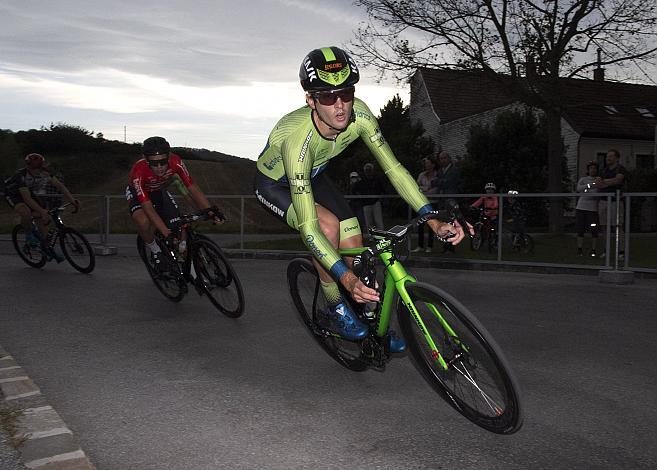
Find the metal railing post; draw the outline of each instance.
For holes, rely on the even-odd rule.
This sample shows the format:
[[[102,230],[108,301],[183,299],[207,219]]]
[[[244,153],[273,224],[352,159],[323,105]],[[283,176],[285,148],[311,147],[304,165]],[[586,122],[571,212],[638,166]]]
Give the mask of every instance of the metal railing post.
[[[500,201],[498,205],[499,206],[498,213],[498,231],[497,236],[498,240],[497,253],[497,260],[502,262],[502,241],[503,219],[503,213],[504,197],[500,195],[499,198]]]
[[[627,269],[629,268],[630,244],[630,235],[631,227],[630,212],[631,196],[627,195],[625,197],[625,224],[624,247],[624,251],[625,255],[624,260],[624,268]]]
[[[244,233],[245,205],[244,196],[240,197],[240,249],[244,249]]]
[[[105,231],[104,228],[105,224],[104,223],[105,211],[103,206],[105,201],[103,195],[100,195],[98,203],[99,205],[99,244],[105,244],[104,235]]]
[[[104,196],[105,208],[105,226],[104,239],[103,244],[108,244],[110,229],[110,197],[107,195]]]
[[[614,231],[615,233],[614,250],[615,257],[614,266],[614,270],[618,270],[619,260],[618,261],[619,249],[620,221],[620,190],[616,189],[615,200],[616,201],[615,208],[615,215],[614,213],[615,221],[615,227]]]
[[[609,259],[610,261],[611,239],[610,241],[611,235],[611,202],[612,198],[611,193],[608,193],[606,197],[607,204],[606,211],[606,226],[605,230],[606,234],[605,251],[605,266],[608,267],[610,266]]]

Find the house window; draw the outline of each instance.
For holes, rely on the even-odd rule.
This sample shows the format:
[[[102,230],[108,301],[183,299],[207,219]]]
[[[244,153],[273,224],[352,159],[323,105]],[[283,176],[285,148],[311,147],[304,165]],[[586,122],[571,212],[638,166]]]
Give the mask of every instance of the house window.
[[[654,118],[656,117],[655,113],[648,108],[646,107],[635,107],[636,111],[639,112],[640,115],[645,118]]]
[[[636,169],[655,169],[655,155],[649,154],[636,154]]]
[[[604,108],[606,112],[610,115],[617,115],[620,113],[618,109],[615,106],[611,105],[605,105]]]

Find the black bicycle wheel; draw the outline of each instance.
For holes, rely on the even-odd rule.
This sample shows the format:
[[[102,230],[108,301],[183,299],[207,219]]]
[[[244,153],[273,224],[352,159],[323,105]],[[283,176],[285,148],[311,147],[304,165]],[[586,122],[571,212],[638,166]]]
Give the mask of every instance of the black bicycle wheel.
[[[180,302],[187,292],[187,284],[182,272],[177,263],[171,256],[165,246],[162,251],[167,263],[172,269],[166,272],[161,273],[156,270],[150,258],[147,254],[145,244],[139,235],[137,241],[138,252],[151,278],[158,289],[165,297],[174,302]]]
[[[436,287],[422,283],[408,283],[406,287],[412,301],[438,350],[449,367],[445,370],[434,356],[428,342],[415,319],[403,302],[398,302],[398,317],[401,329],[408,343],[414,362],[428,383],[453,407],[465,417],[481,427],[495,433],[510,434],[519,430],[523,422],[518,382],[513,373],[499,346],[477,319],[458,301]]]
[[[316,269],[310,261],[305,259],[293,259],[288,266],[287,275],[291,297],[303,324],[308,330],[312,336],[330,356],[343,366],[354,371],[363,371],[367,369],[367,363],[361,359],[361,349],[359,343],[345,340],[319,327],[316,322],[317,313],[326,310],[327,306],[326,301],[320,287],[319,279]]]
[[[198,284],[215,307],[224,314],[233,318],[241,316],[244,310],[244,296],[241,283],[234,269],[223,252],[215,243],[208,239],[201,238],[193,242],[192,250],[194,267]]]
[[[66,227],[59,232],[60,246],[65,257],[74,269],[82,273],[91,273],[95,267],[95,254],[86,238],[81,233],[74,229]]]
[[[32,267],[39,268],[43,267],[47,261],[46,257],[39,246],[34,246],[27,241],[27,232],[23,226],[19,224],[14,227],[12,233],[12,241],[15,249],[18,254],[25,263]]]
[[[492,252],[497,251],[498,245],[498,236],[496,231],[490,231],[488,235],[488,251],[492,253]]]
[[[481,225],[482,224],[478,223],[473,226],[474,234],[471,239],[470,242],[471,249],[474,251],[479,251],[481,247],[483,238],[482,235],[482,230]]]
[[[534,243],[533,239],[530,235],[522,233],[518,235],[518,242],[520,251],[525,254],[529,254],[533,253],[534,247]]]

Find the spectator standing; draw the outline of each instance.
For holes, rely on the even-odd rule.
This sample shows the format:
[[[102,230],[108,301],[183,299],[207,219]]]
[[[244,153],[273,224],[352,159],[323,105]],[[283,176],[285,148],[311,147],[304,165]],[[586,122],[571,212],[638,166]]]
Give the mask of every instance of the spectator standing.
[[[576,206],[577,256],[583,256],[583,247],[584,235],[587,230],[590,230],[592,238],[590,256],[594,257],[597,255],[596,249],[599,227],[599,219],[598,208],[599,198],[588,196],[580,196]],[[598,188],[594,185],[595,181],[598,176],[598,163],[594,161],[588,161],[586,168],[586,175],[579,179],[576,186],[577,192],[598,192]]]
[[[429,197],[438,192],[437,181],[438,175],[435,157],[431,156],[422,160],[424,169],[419,175],[417,179],[418,186],[425,196]],[[433,235],[430,231],[428,234],[428,240],[426,248],[424,242],[424,224],[418,226],[418,246],[411,251],[418,252],[423,250],[426,252],[431,252],[433,247]]]
[[[617,190],[623,190],[625,183],[627,171],[620,163],[620,154],[618,150],[610,148],[606,155],[606,165],[599,176],[595,180],[595,185],[602,192],[615,194]],[[607,209],[611,214],[611,230],[614,234],[616,226],[616,211],[618,207],[620,217],[618,230],[619,232],[619,259],[624,258],[624,205],[622,200],[616,201],[614,196],[608,208],[607,198],[603,199],[599,202],[599,216],[601,225],[607,226]]]
[[[361,180],[354,184],[354,195],[379,195],[384,194],[385,190],[383,183],[376,174],[372,163],[366,163],[363,168],[364,174]],[[364,227],[368,230],[373,227],[384,228],[381,203],[378,197],[361,199],[363,216],[365,223]]]
[[[447,151],[441,151],[438,156],[438,162],[439,166],[436,177],[432,182],[432,186],[435,186],[437,194],[445,194],[452,195],[458,193],[458,185],[460,177],[460,170],[452,161],[451,157]],[[438,203],[439,207],[447,209],[447,203],[451,206],[456,202],[452,197],[448,199],[441,199]],[[455,252],[455,246],[450,243],[443,243],[443,253],[447,251]]]
[[[365,227],[367,226],[364,218],[363,209],[363,204],[364,200],[360,198],[349,198],[348,201],[349,205],[352,209],[356,215],[360,226]],[[349,183],[348,192],[350,195],[354,195],[358,194],[354,191],[358,190],[357,184],[362,180],[358,172],[352,171],[349,176]]]

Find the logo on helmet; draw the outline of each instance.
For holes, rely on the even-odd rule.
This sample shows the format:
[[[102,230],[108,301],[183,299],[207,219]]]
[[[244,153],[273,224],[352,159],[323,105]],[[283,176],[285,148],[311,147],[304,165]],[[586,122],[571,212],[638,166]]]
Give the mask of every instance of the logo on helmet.
[[[317,79],[317,75],[315,69],[312,64],[310,57],[306,57],[304,61],[304,65],[307,75],[308,80],[312,82],[312,81]]]
[[[328,71],[328,70],[339,69],[343,68],[344,64],[340,63],[342,62],[339,62],[335,63],[326,63],[324,69]]]

